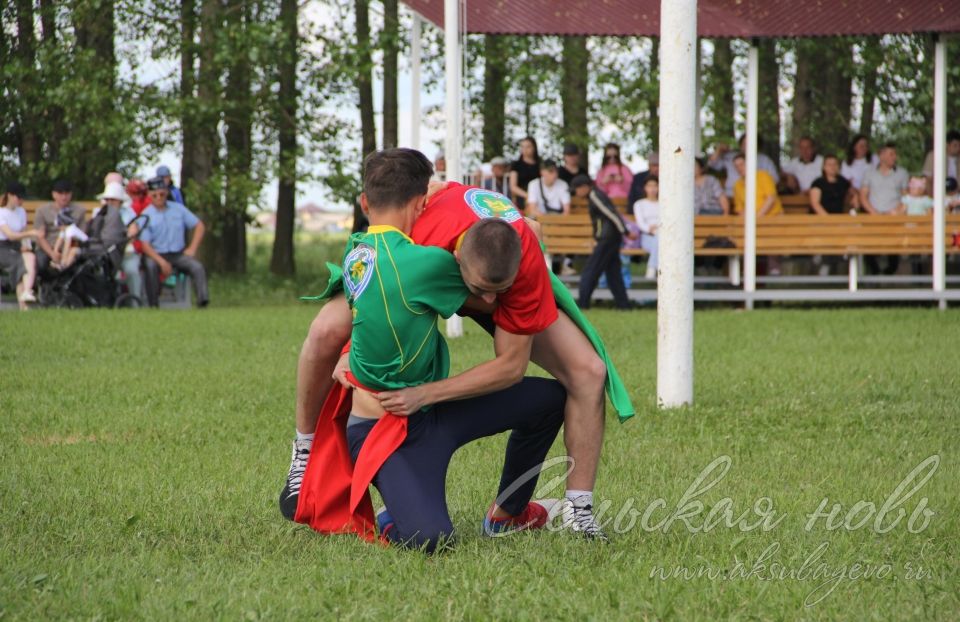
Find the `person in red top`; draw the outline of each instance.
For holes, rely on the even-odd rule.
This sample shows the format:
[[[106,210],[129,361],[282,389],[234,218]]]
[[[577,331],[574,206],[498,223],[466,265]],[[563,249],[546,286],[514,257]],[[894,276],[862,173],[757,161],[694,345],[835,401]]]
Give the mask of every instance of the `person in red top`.
[[[134,178],[129,180],[125,189],[131,200],[131,208],[138,217],[151,203],[146,184],[142,179]],[[138,240],[134,240],[134,249],[138,255],[142,255],[142,243]]]
[[[481,218],[502,218],[516,228],[522,239],[522,257],[518,275],[511,286],[496,290],[461,261],[461,273],[472,294],[491,305],[492,316],[473,318],[493,335],[496,357],[454,377],[401,390],[377,394],[385,411],[401,414],[415,412],[426,405],[489,393],[520,382],[531,359],[560,381],[567,392],[564,420],[564,441],[573,465],[567,480],[565,521],[573,530],[594,539],[606,539],[592,512],[594,484],[602,445],[604,425],[604,386],[607,379],[607,366],[586,335],[566,313],[558,312],[549,273],[536,236],[510,201],[498,193],[461,184],[432,184],[425,209],[414,225],[412,238],[416,243],[442,247],[456,254],[459,241],[468,227]],[[352,315],[344,297],[338,296],[325,305],[314,319],[299,358],[296,413],[297,433],[290,470],[284,492],[297,494],[307,462],[318,415],[335,377],[346,385],[347,357],[341,357],[341,349],[351,335]],[[632,417],[632,413],[621,413],[621,418]]]
[[[545,263],[538,239],[519,212],[505,196],[495,192],[451,182],[430,197],[427,207],[414,224],[412,237],[417,244],[442,248],[454,254],[466,230],[480,218],[501,218],[513,226],[520,234],[522,251],[520,268],[512,286],[508,290],[497,295],[497,305],[492,314],[493,323],[509,332],[522,335],[538,334],[557,320],[558,313]]]

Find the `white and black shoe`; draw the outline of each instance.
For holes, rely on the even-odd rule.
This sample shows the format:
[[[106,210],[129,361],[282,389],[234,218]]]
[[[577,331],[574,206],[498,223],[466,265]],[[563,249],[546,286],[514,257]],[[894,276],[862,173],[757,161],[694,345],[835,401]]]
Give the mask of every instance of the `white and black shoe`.
[[[604,532],[593,513],[592,509],[592,505],[577,506],[568,500],[564,501],[561,514],[564,528],[569,529],[575,533],[587,539],[604,542],[608,542],[609,538]]]
[[[280,495],[279,504],[281,514],[289,520],[293,520],[297,509],[300,490],[312,443],[310,441],[294,440],[290,469],[283,489]]]

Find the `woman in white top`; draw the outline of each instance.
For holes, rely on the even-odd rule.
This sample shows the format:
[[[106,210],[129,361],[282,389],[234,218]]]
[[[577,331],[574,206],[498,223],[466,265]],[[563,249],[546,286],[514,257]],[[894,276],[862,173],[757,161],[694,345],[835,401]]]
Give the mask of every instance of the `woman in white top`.
[[[5,193],[0,198],[0,269],[8,272],[15,283],[18,302],[21,310],[25,310],[28,303],[36,301],[33,289],[36,273],[36,259],[29,245],[29,240],[37,238],[37,232],[32,229],[28,230],[26,212],[22,206],[25,189],[23,185],[16,181],[8,183]]]
[[[649,253],[649,257],[645,278],[651,279],[655,278],[658,265],[658,235],[660,224],[658,193],[659,185],[657,176],[651,175],[646,178],[644,186],[645,198],[636,201],[633,206],[633,210],[637,225],[641,232],[640,246]]]
[[[850,181],[853,188],[859,190],[866,172],[871,167],[875,168],[879,163],[877,155],[871,153],[869,140],[864,134],[856,134],[848,145],[846,156],[841,165],[841,175]]]

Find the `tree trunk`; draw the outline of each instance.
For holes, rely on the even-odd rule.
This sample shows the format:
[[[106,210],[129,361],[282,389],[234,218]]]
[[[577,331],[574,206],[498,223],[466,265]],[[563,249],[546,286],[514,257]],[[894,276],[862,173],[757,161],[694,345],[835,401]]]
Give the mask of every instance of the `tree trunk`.
[[[775,40],[763,39],[759,45],[759,92],[759,135],[764,140],[764,152],[779,166],[781,149],[780,144],[779,91],[779,65]]]
[[[53,0],[40,0],[39,7],[40,5],[41,32],[43,40],[52,43],[56,41],[56,35],[57,31],[56,24],[56,17],[57,3]]]
[[[875,65],[865,72],[863,79],[863,95],[860,122],[859,133],[870,136],[872,132],[877,95],[877,66]]]
[[[181,32],[180,53],[181,74],[180,83],[182,151],[180,185],[189,196],[193,180],[196,156],[196,131],[195,108],[192,104],[196,95],[195,91],[196,77],[195,63],[196,53],[195,39],[197,25],[196,0],[182,0],[180,7]]]
[[[40,126],[41,136],[41,149],[45,146],[43,156],[48,172],[62,178],[67,171],[50,169],[60,169],[61,155],[61,143],[67,136],[66,113],[55,97],[45,97],[40,108],[43,119]],[[58,3],[53,0],[41,0],[40,9],[42,44],[47,50],[59,50],[62,43],[57,37],[58,30],[56,22]],[[43,83],[42,87],[45,93],[50,94],[55,93],[62,83],[69,61],[53,63],[38,68]]]
[[[225,206],[222,225],[218,271],[229,273],[244,273],[246,269],[246,233],[247,211],[251,197],[251,170],[252,150],[251,146],[252,114],[250,67],[248,40],[250,15],[249,0],[226,0],[226,29],[231,32],[230,63],[227,81],[227,91],[230,95],[224,110],[226,129],[225,133],[226,159],[224,170],[225,184]]]
[[[734,94],[732,68],[734,57],[729,39],[713,39],[714,55],[709,77],[709,85],[715,139],[724,142],[732,142],[736,139],[735,116],[735,99]]]
[[[72,14],[76,40],[74,63],[93,84],[102,85],[86,98],[86,112],[91,118],[101,120],[107,124],[116,118],[116,106],[113,94],[116,81],[117,67],[114,43],[114,4],[112,0],[88,0],[76,4]],[[117,147],[113,141],[103,141],[98,129],[96,134],[89,134],[87,128],[74,128],[73,140],[79,139],[83,147],[82,158],[69,158],[77,163],[68,174],[75,182],[75,194],[80,197],[91,197],[99,191],[103,174],[114,169],[118,159]]]
[[[587,120],[588,100],[587,96],[589,53],[587,47],[587,36],[564,36],[563,41],[561,96],[563,115],[563,138],[565,142],[572,142],[580,148],[582,165],[588,168],[589,135],[587,128]]]
[[[383,148],[390,148],[396,147],[398,143],[397,80],[398,73],[399,31],[398,0],[383,0],[384,12],[383,49]]]
[[[825,105],[821,108],[827,112],[820,121],[827,128],[820,142],[826,151],[842,151],[849,138],[849,134],[852,100],[853,72],[854,67],[850,42],[843,38],[833,38],[825,48],[828,52],[831,69],[826,80]]]
[[[35,108],[36,52],[36,43],[33,27],[34,14],[32,0],[18,0],[16,17],[17,21],[17,39],[16,50],[23,72],[23,82],[17,87],[21,94],[19,122],[20,143],[19,148],[21,163],[28,170],[40,164],[41,160],[41,140],[39,132],[39,119]]]
[[[954,37],[946,39],[946,56],[948,63],[952,65],[952,76],[948,73],[948,93],[946,99],[947,103],[946,116],[948,122],[952,123],[954,128],[960,127],[960,83],[957,79],[960,74],[960,68],[957,67],[958,59],[960,59],[960,38]]]
[[[659,147],[659,96],[651,98],[648,104],[651,148],[653,151],[657,151]],[[659,38],[651,38],[652,46],[650,60],[649,80],[659,84],[659,62],[660,50],[659,46],[660,42]],[[659,88],[654,91],[659,94]]]
[[[222,107],[220,88],[221,68],[217,53],[218,33],[222,31],[222,6],[219,0],[202,0],[200,15],[199,61],[196,98],[193,102],[197,111],[195,133],[193,171],[194,186],[190,188],[191,203],[202,216],[207,227],[208,236],[201,247],[201,259],[213,273],[219,269],[218,259],[221,255],[220,243],[223,223],[222,178],[219,173],[220,163],[219,125]]]
[[[296,142],[298,95],[296,85],[296,72],[298,57],[297,0],[281,0],[280,11],[281,33],[279,75],[279,117],[277,121],[279,133],[279,176],[275,236],[270,268],[272,273],[283,276],[289,276],[295,274],[294,245],[293,241],[294,231],[296,187]]]
[[[505,115],[507,79],[505,45],[507,40],[501,35],[484,35],[484,84],[483,107],[483,160],[488,161],[495,157],[504,155]]]
[[[822,80],[822,69],[819,65],[820,57],[818,50],[823,41],[798,40],[796,48],[796,71],[794,87],[793,107],[791,119],[789,150],[793,153],[801,137],[811,135],[812,125],[816,122],[813,118],[815,111],[818,117],[822,111],[817,110],[814,91]],[[821,136],[814,136],[815,140],[820,140]]]
[[[372,63],[370,47],[369,9],[369,0],[355,0],[356,18],[357,56],[358,69],[357,74],[357,86],[359,94],[359,101],[361,121],[362,151],[362,158],[376,150],[376,128],[375,124],[372,85]]]

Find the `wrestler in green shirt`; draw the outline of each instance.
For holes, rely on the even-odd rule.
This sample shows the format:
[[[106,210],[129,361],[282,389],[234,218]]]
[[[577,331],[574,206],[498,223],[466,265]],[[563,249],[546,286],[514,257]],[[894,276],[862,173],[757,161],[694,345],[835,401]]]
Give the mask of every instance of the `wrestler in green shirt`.
[[[448,376],[450,361],[447,343],[438,330],[438,315],[447,318],[458,311],[469,294],[455,258],[443,249],[416,245],[409,237],[394,226],[370,226],[366,233],[353,234],[348,242],[342,266],[342,280],[347,299],[353,314],[352,344],[350,351],[350,370],[363,385],[375,390],[393,390],[443,379]]]

